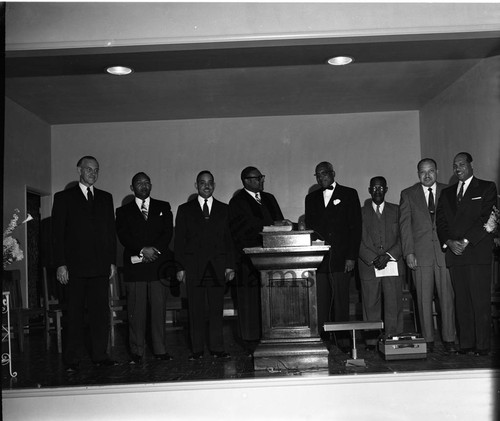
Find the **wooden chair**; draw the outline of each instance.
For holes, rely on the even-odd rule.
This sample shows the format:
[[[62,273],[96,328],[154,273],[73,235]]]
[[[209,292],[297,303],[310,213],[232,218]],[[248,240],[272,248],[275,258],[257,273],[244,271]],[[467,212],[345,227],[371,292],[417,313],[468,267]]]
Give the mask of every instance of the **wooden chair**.
[[[51,342],[50,337],[52,333],[56,333],[57,343],[57,347],[58,353],[62,353],[62,325],[63,305],[61,302],[61,298],[57,291],[59,284],[56,279],[54,270],[43,266],[43,279],[44,301],[44,306],[46,315],[45,320],[46,347],[49,351]]]
[[[109,311],[110,323],[110,345],[112,348],[115,344],[115,338],[116,334],[115,329],[116,325],[126,323],[127,321],[127,313],[126,300],[123,285],[123,268],[119,267],[117,271],[117,275],[110,280],[109,289],[110,287],[109,300],[109,305],[110,313]]]
[[[45,309],[40,307],[27,308],[23,306],[20,281],[21,279],[20,270],[4,270],[3,275],[3,290],[10,292],[10,310],[11,324],[17,338],[20,352],[24,352],[24,335],[26,330],[28,333],[30,328],[41,327],[40,320],[44,323],[45,321]]]

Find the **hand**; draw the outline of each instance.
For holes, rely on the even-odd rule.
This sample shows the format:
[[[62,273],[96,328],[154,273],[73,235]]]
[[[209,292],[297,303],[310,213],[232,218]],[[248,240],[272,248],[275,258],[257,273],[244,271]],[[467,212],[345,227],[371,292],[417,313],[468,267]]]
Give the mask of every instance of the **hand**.
[[[285,219],[282,221],[283,225],[287,226],[291,226],[293,225],[292,221],[289,220],[289,219]]]
[[[180,283],[185,283],[186,275],[186,271],[184,270],[180,270],[182,271],[178,271],[176,274],[177,281]]]
[[[233,280],[235,276],[235,274],[234,270],[230,268],[226,268],[225,271],[225,278],[227,282],[229,282]]]
[[[458,256],[462,254],[465,247],[465,246],[464,242],[457,240],[448,240],[447,239],[446,244],[454,254]]]
[[[110,270],[110,274],[109,279],[111,279],[116,276],[117,272],[117,268],[116,265],[112,264],[111,265]]]
[[[350,272],[354,269],[355,263],[355,261],[354,260],[350,260],[346,259],[345,264],[345,269],[344,271],[345,273]]]
[[[143,259],[146,263],[153,262],[157,259],[160,254],[159,250],[154,247],[150,246],[149,246],[142,248],[141,252],[143,256]]]
[[[68,283],[69,279],[69,272],[67,268],[67,266],[63,265],[64,266],[59,266],[57,269],[57,279],[61,284],[65,285]]]
[[[384,269],[387,265],[390,259],[390,256],[386,254],[383,254],[383,255],[376,256],[378,257],[374,260],[374,266],[379,270]]]
[[[417,261],[416,256],[412,253],[406,257],[406,262],[408,266],[411,270],[416,270],[417,265]]]

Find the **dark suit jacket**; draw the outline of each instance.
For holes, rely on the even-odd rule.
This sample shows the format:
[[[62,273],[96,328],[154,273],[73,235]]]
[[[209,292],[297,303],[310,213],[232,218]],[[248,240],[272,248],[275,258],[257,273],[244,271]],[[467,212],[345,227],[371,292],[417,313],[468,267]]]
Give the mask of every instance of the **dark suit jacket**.
[[[234,257],[232,240],[229,229],[228,206],[214,198],[209,219],[205,220],[197,198],[179,206],[176,217],[174,247],[178,270],[186,270],[186,280],[198,280],[202,278],[209,262],[212,264],[218,278],[223,280],[226,268],[234,269]]]
[[[173,233],[173,219],[170,203],[151,198],[147,222],[144,218],[135,200],[121,207],[116,210],[116,224],[118,237],[124,248],[123,256],[125,281],[130,282],[157,280],[167,276],[165,272],[169,263],[173,263],[172,252],[168,249]],[[161,254],[155,262],[131,264],[131,256],[139,256],[141,249],[146,246],[152,246],[158,249]]]
[[[361,279],[370,279],[375,278],[375,269],[371,262],[379,255],[388,253],[397,260],[399,275],[402,275],[404,269],[399,231],[399,209],[397,205],[391,203],[385,202],[384,208],[381,220],[385,227],[384,234],[385,239],[382,250],[380,247],[380,238],[377,226],[378,219],[370,201],[361,209],[362,217],[362,238],[359,253],[359,265],[358,267]]]
[[[263,226],[272,225],[274,221],[283,220],[284,218],[278,203],[273,195],[265,192],[261,192],[261,197],[262,205],[259,205],[253,197],[242,188],[229,202],[230,228],[236,248],[241,251],[243,248],[256,247],[262,246],[262,237],[259,233],[263,231]]]
[[[437,233],[429,212],[421,182],[416,184],[402,191],[400,201],[400,225],[402,248],[404,257],[413,254],[417,257],[417,266],[432,266],[436,264],[441,267],[445,265],[445,256],[438,238]],[[437,183],[435,203],[437,204],[441,195],[443,189],[447,187],[444,183]]]
[[[343,272],[345,267],[345,260],[357,260],[361,238],[361,209],[359,198],[355,189],[354,189],[337,184],[326,209],[324,204],[323,193],[321,189],[312,192],[306,196],[305,203],[305,221],[307,229],[313,230],[319,234],[319,238],[325,240],[326,244],[331,245],[330,253],[333,253],[331,267],[334,272]],[[317,271],[324,272],[328,272],[328,265],[329,255],[327,254]]]
[[[67,265],[70,276],[87,277],[110,276],[110,265],[116,262],[116,239],[113,200],[110,193],[94,188],[94,205],[90,206],[85,196],[78,185],[74,187],[55,194],[52,212],[52,235],[54,255],[54,263],[56,267]]]
[[[497,191],[495,183],[478,179],[473,177],[462,199],[461,203],[457,208],[456,201],[457,183],[443,190],[438,203],[437,212],[437,226],[439,238],[443,246],[447,240],[460,240],[465,238],[470,241],[462,255],[457,256],[447,249],[446,254],[446,262],[447,266],[478,264],[490,264],[492,256],[493,234],[487,233],[483,226],[489,219],[493,206],[497,204]]]

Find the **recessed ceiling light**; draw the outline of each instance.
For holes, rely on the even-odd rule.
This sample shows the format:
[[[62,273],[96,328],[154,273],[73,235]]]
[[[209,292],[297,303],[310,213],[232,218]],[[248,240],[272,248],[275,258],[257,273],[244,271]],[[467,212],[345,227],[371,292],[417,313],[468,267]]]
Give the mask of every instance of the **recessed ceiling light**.
[[[328,64],[338,66],[342,65],[346,65],[351,63],[355,60],[351,57],[349,56],[337,56],[332,58],[331,57],[328,61]]]
[[[112,67],[108,67],[106,70],[109,74],[121,76],[123,75],[127,75],[133,72],[133,71],[131,68],[122,66],[114,66]]]

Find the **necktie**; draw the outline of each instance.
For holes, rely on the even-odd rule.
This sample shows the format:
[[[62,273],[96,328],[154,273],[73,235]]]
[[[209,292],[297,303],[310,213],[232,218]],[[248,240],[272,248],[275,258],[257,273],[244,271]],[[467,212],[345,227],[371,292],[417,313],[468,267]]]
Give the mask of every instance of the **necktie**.
[[[141,212],[145,220],[149,219],[148,218],[148,211],[146,205],[145,200],[143,200],[141,206]]]
[[[328,190],[333,190],[333,186],[331,184],[330,186],[322,188],[323,191]]]
[[[457,196],[457,205],[460,204],[461,201],[463,197],[464,185],[464,184],[462,181],[461,184],[459,192]]]
[[[433,220],[435,213],[435,204],[433,192],[431,187],[428,188],[429,193],[428,204],[428,209]]]
[[[260,204],[262,204],[260,194],[258,191],[255,195],[255,197],[256,201]]]
[[[379,219],[380,219],[382,215],[380,211],[380,205],[377,205],[376,210],[376,214],[378,218]]]
[[[88,203],[92,205],[94,201],[94,198],[91,190],[90,187],[87,187],[87,197]]]
[[[209,219],[209,210],[207,202],[208,199],[204,199],[203,212],[204,217],[205,219]]]

